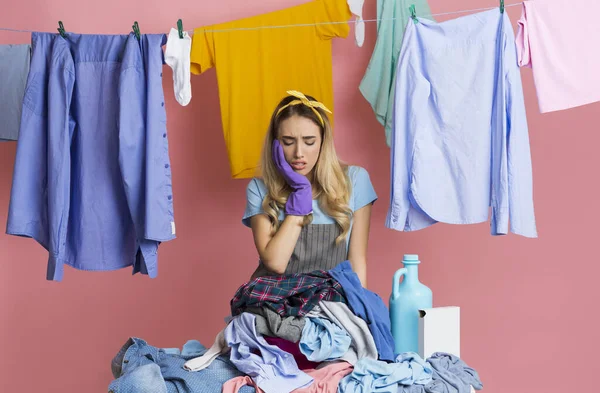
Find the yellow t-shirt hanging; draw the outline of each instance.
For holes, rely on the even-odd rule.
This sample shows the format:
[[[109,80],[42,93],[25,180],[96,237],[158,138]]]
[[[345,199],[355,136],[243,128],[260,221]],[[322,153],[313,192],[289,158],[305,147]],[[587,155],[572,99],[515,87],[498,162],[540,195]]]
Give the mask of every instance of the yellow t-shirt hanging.
[[[247,178],[255,176],[259,165],[262,146],[272,112],[287,90],[297,90],[314,97],[329,108],[333,108],[331,39],[335,37],[346,37],[350,31],[347,23],[319,24],[326,22],[344,22],[352,18],[346,0],[315,0],[308,3],[262,15],[196,29],[194,31],[191,53],[191,73],[198,74],[216,66],[223,130],[233,178]],[[255,29],[261,26],[281,26],[290,24],[307,24],[307,26]],[[240,28],[249,30],[226,31]]]

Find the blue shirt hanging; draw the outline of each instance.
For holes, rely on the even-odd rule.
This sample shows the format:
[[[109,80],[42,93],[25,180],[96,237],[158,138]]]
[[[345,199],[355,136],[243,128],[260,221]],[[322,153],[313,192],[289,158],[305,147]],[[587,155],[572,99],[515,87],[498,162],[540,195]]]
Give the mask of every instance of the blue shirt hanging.
[[[79,269],[104,271],[133,266],[133,271],[145,273],[152,277],[157,276],[157,251],[159,243],[175,238],[170,167],[166,129],[166,116],[162,86],[162,46],[167,38],[163,35],[143,35],[139,41],[132,35],[81,35],[69,33],[64,38],[57,34],[33,33],[32,38],[33,55],[24,100],[7,227],[8,234],[32,237],[49,251],[47,279],[61,281],[65,264]]]
[[[414,231],[439,222],[454,224],[469,224],[486,222],[491,207],[491,232],[495,235],[508,233],[510,220],[510,232],[529,237],[537,237],[533,203],[531,158],[526,115],[512,27],[506,12],[501,13],[498,8],[441,23],[419,18],[417,24],[410,20],[407,25],[397,70],[394,122],[392,141],[391,199],[386,226],[399,231]]]
[[[22,103],[26,82],[30,64],[31,48],[27,43],[20,45],[0,45],[0,141],[13,141],[18,139],[19,125],[20,124]]]

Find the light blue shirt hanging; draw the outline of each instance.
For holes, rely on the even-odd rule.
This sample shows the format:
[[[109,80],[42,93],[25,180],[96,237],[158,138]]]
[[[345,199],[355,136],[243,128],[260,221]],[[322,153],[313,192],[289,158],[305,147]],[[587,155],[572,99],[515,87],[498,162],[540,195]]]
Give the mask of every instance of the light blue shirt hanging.
[[[528,237],[537,237],[533,203],[531,158],[527,124],[520,73],[517,63],[513,29],[507,14],[494,9],[441,23],[418,18],[418,23],[408,21],[398,65],[391,157],[391,199],[386,226],[399,231],[412,231],[421,229],[438,222],[453,224],[473,224],[487,221],[491,207],[491,234],[508,234],[510,224],[510,231]]]
[[[23,112],[16,158],[7,227],[8,234],[32,237],[49,251],[47,279],[61,281],[65,264],[84,270],[113,270],[133,265],[134,271],[156,276],[158,243],[175,238],[170,170],[162,80],[162,46],[167,38],[163,35],[142,35],[139,42],[133,34],[120,36],[67,34],[65,38],[56,34],[32,33],[33,54],[23,105]]]

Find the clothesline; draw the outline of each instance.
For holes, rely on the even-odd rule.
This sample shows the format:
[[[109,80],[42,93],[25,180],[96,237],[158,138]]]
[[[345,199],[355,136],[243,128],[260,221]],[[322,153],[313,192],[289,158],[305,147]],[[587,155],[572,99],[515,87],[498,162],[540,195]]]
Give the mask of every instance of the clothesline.
[[[316,23],[296,24],[265,26],[261,26],[242,28],[237,28],[213,30],[206,30],[206,32],[221,32],[244,31],[266,29],[274,29],[298,27],[307,27],[321,25],[343,24],[352,22],[346,21],[333,21],[331,22],[322,22]],[[429,16],[441,16],[473,12],[486,11],[499,7],[497,6],[493,7],[489,7],[454,11],[441,13],[417,15],[420,17]],[[38,31],[30,30],[25,30],[0,27],[0,31],[16,32],[23,33],[32,33]],[[394,21],[398,18],[378,18],[376,19],[368,19],[362,20],[365,22]],[[506,3],[505,8],[521,5],[522,1],[517,3],[507,4]],[[193,30],[185,30],[189,33],[193,33]],[[55,31],[51,32],[55,34]]]

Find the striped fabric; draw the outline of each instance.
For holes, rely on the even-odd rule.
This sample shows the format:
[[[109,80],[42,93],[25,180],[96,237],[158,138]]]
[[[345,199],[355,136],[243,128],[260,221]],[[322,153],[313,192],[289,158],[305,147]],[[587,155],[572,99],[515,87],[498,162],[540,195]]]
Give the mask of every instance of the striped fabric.
[[[335,240],[342,231],[337,224],[312,224],[303,227],[302,231],[291,258],[285,272],[286,274],[303,273],[309,272],[315,270],[329,270],[347,259],[346,241],[336,245]]]
[[[317,270],[330,270],[347,259],[347,249],[345,240],[336,245],[335,240],[342,230],[336,224],[311,224],[303,227],[293,253],[286,269],[285,274],[307,273]],[[259,266],[252,276],[252,280],[257,277],[276,275],[267,270],[260,261]]]

